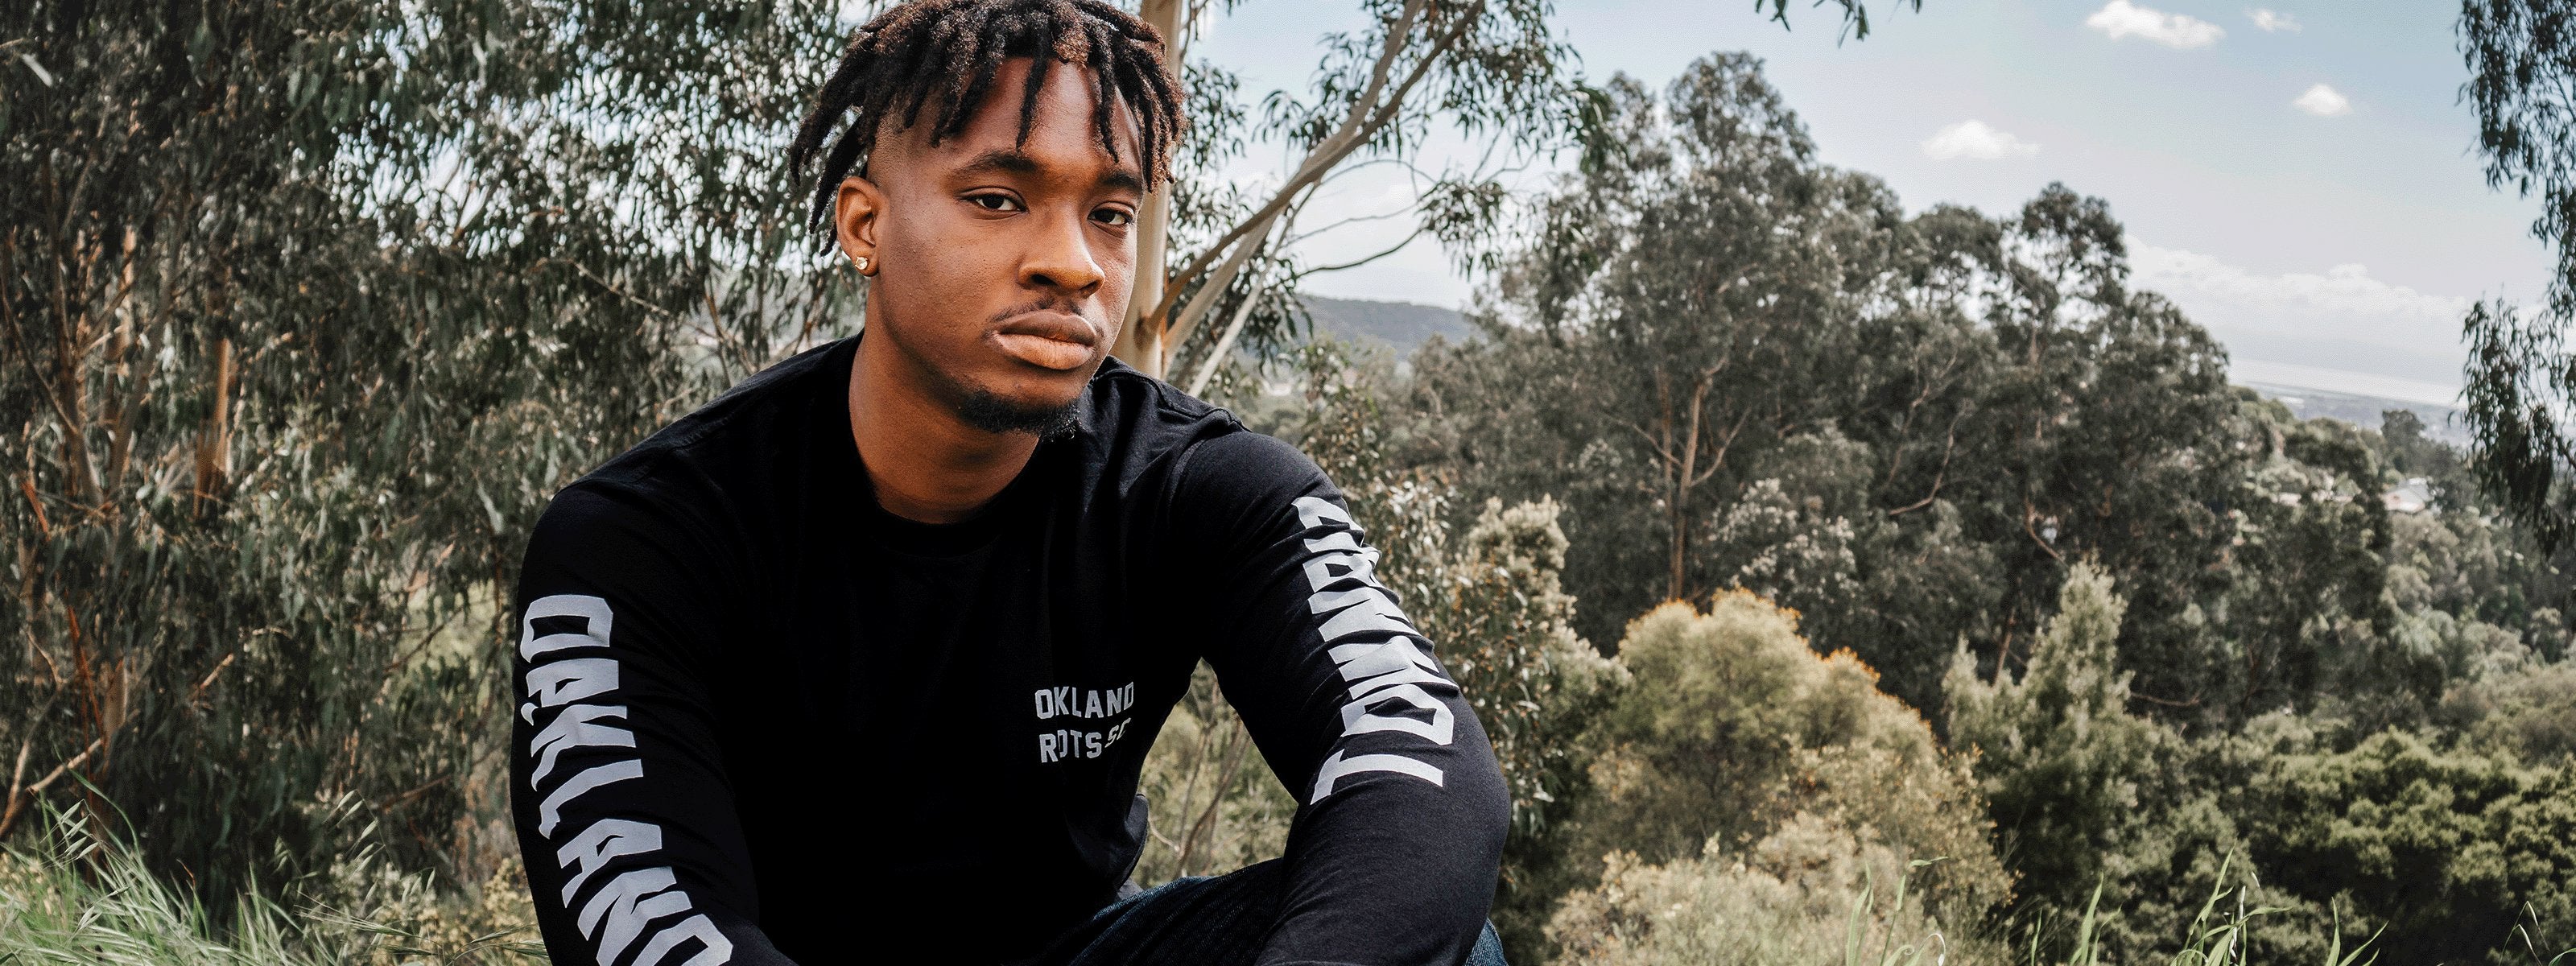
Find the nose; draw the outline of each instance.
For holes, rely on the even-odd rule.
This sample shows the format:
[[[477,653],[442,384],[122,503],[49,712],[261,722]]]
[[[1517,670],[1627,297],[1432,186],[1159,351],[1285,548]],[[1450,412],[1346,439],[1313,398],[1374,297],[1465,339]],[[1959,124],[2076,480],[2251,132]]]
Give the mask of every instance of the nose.
[[[1073,298],[1088,297],[1103,283],[1104,272],[1092,256],[1086,234],[1088,221],[1079,212],[1046,219],[1046,226],[1039,231],[1023,262],[1020,281],[1025,286],[1056,289]]]

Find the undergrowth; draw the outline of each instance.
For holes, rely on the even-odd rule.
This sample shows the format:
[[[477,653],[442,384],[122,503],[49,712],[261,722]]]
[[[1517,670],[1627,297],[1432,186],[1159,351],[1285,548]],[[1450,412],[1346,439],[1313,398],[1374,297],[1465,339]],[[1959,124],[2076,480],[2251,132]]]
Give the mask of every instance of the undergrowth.
[[[300,898],[293,909],[258,894],[243,896],[220,922],[193,891],[155,874],[136,851],[96,832],[85,820],[55,815],[34,848],[0,851],[0,964],[11,966],[479,966],[544,962],[516,868],[504,868],[476,889],[441,895],[427,873],[395,873],[365,851],[335,865],[328,875],[285,891]]]

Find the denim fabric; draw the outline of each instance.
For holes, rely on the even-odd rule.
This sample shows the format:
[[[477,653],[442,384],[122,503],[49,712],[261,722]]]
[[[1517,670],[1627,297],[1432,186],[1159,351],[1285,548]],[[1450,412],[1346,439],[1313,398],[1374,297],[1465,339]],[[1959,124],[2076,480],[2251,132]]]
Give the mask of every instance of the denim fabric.
[[[1085,924],[1058,940],[1051,951],[1019,966],[1251,966],[1276,919],[1285,877],[1283,864],[1273,859],[1221,876],[1184,878],[1118,899]],[[1506,966],[1498,937],[1488,923],[1462,966]]]

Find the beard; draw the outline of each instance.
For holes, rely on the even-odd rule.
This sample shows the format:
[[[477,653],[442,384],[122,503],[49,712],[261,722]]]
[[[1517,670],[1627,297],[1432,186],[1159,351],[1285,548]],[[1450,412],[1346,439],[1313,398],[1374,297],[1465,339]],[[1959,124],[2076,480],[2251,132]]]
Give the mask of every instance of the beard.
[[[1086,393],[1079,393],[1061,404],[1035,403],[1003,396],[961,374],[950,372],[928,357],[912,350],[893,325],[862,326],[861,338],[885,338],[900,348],[896,351],[910,358],[926,378],[933,396],[946,404],[965,425],[989,433],[1027,432],[1038,436],[1041,442],[1051,442],[1074,436],[1080,428],[1075,412]]]
[[[964,393],[955,404],[955,411],[961,420],[971,427],[990,433],[1025,432],[1037,435],[1043,443],[1071,437],[1079,427],[1073,413],[1080,398],[1058,405],[1036,405],[1009,399],[984,389],[973,389]]]

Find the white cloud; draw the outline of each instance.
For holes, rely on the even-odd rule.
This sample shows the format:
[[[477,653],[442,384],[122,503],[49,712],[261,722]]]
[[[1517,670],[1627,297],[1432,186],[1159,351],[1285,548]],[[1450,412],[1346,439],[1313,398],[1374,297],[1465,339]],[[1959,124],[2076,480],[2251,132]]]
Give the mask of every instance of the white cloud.
[[[2110,0],[2105,6],[2086,19],[2085,24],[2114,40],[2135,36],[2176,49],[2186,49],[2210,46],[2224,36],[2224,30],[2214,24],[2185,15],[2167,13],[2133,4],[2126,0]]]
[[[1963,157],[1985,160],[2032,156],[2037,153],[2040,146],[2023,140],[2012,134],[1972,119],[1944,127],[1920,144],[1925,156],[1938,160]]]
[[[2298,32],[2303,28],[2294,16],[2265,8],[2257,8],[2246,11],[2246,15],[2258,29],[2268,32]]]
[[[2141,245],[2132,249],[2133,274],[2156,290],[2223,295],[2232,299],[2286,309],[2304,306],[2325,314],[2354,319],[2357,326],[2368,327],[2361,320],[2388,317],[2442,327],[2447,342],[2472,300],[2464,297],[2433,295],[2377,279],[2361,264],[2338,264],[2321,273],[2259,275],[2213,257],[2183,250]],[[2429,331],[2409,327],[2398,333],[2411,338]]]
[[[2292,106],[2311,115],[2326,117],[2345,115],[2351,113],[2351,104],[2347,97],[2324,83],[2317,83],[2292,102]]]
[[[2386,376],[2457,387],[2463,355],[2458,326],[2473,299],[2428,293],[2375,278],[2363,264],[2339,264],[2319,273],[2260,274],[2205,254],[2140,244],[2130,248],[2133,286],[2163,294],[2227,345],[2236,358]]]

